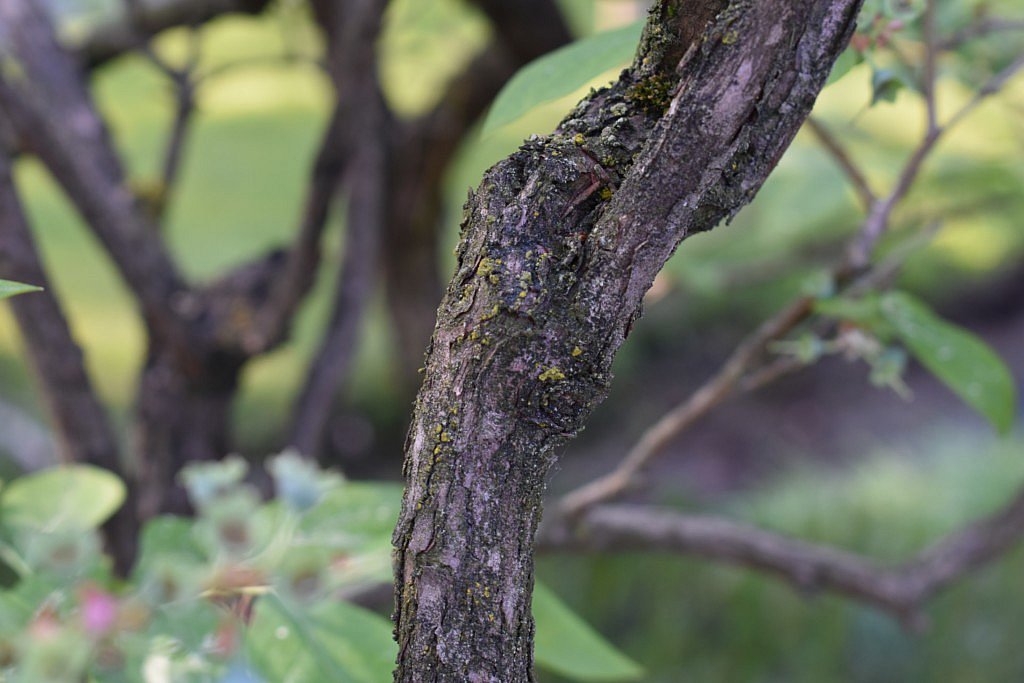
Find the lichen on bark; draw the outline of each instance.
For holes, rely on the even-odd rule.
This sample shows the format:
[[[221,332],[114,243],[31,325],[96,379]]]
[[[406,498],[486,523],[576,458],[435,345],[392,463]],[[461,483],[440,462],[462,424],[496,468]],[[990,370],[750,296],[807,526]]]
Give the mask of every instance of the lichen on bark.
[[[665,0],[654,5],[634,63],[610,87],[591,92],[549,136],[530,138],[517,152],[488,170],[478,190],[470,192],[463,218],[457,268],[442,301],[406,446],[406,494],[395,534],[397,681],[532,681],[532,543],[541,515],[541,496],[557,447],[573,436],[608,389],[612,359],[639,313],[642,294],[683,237],[710,228],[749,201],[797,130],[849,36],[859,1],[776,0],[764,3]]]

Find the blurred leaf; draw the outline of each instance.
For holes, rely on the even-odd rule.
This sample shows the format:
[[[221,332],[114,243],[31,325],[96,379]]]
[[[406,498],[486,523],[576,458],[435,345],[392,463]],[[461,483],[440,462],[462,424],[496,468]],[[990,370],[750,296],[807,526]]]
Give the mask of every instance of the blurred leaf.
[[[852,47],[848,47],[837,59],[826,83],[826,87],[836,82],[848,73],[851,69],[864,61],[861,53]]]
[[[133,571],[133,580],[137,583],[142,583],[147,579],[151,579],[154,572],[160,574],[163,567],[172,562],[178,565],[195,565],[203,561],[204,555],[196,540],[193,530],[194,520],[171,516],[162,516],[146,521],[140,536],[138,559]]]
[[[894,71],[890,69],[886,69],[874,68],[872,72],[872,95],[871,104],[872,106],[881,101],[890,102],[890,103],[895,101],[897,93],[906,85],[902,77]]]
[[[907,364],[907,354],[904,349],[897,347],[884,348],[876,357],[870,359],[871,371],[868,379],[874,386],[891,388],[902,397],[909,398],[910,392],[903,379]]]
[[[814,304],[815,312],[841,321],[845,321],[871,331],[883,338],[892,335],[888,323],[882,313],[880,307],[880,298],[876,293],[857,298],[853,298],[840,296],[817,300]]]
[[[909,22],[914,20],[920,16],[924,9],[925,5],[925,0],[885,0],[883,7],[884,14],[889,18],[905,22]]]
[[[998,431],[1005,433],[1012,427],[1016,412],[1016,389],[1013,377],[1003,360],[985,343],[973,334],[938,317],[926,304],[905,292],[891,292],[881,298],[881,310],[909,351],[927,368],[968,404],[989,420]]]
[[[503,88],[494,101],[483,126],[484,135],[519,118],[538,105],[566,96],[600,74],[630,61],[637,48],[644,24],[642,20],[621,28],[584,38],[535,60],[518,71]]]
[[[60,584],[51,577],[37,576],[26,576],[10,589],[0,591],[0,634],[15,633],[38,612],[40,605],[44,604],[52,594],[60,589]]]
[[[829,350],[824,341],[816,335],[810,332],[806,332],[795,339],[778,341],[771,345],[770,350],[777,353],[790,354],[804,364],[810,364],[821,358]]]
[[[344,535],[356,544],[383,539],[389,544],[400,509],[403,488],[398,484],[347,482],[341,486],[326,493],[318,505],[305,514],[300,525],[302,530],[313,535],[328,534],[333,536]]]
[[[81,577],[100,568],[102,560],[101,543],[96,531],[73,528],[58,528],[53,532],[34,527],[22,528],[15,536],[15,546],[33,573],[43,573],[57,575],[69,580],[73,577]]]
[[[544,585],[537,583],[534,588],[533,611],[536,622],[536,659],[538,664],[562,676],[579,681],[621,681],[638,680],[645,674],[641,667],[618,650],[587,624]]]
[[[35,286],[4,280],[0,279],[0,300],[6,299],[21,294],[42,291],[42,288]]]
[[[870,23],[876,16],[883,13],[883,4],[884,0],[864,0],[858,19],[858,26],[863,27]]]
[[[178,476],[180,481],[186,489],[190,499],[198,508],[207,505],[217,498],[238,487],[242,484],[249,467],[247,462],[239,456],[230,456],[218,461],[193,463],[184,468]]]
[[[274,480],[276,496],[297,512],[303,512],[315,506],[327,491],[339,484],[340,478],[337,474],[321,470],[313,460],[303,457],[295,450],[288,450],[271,459],[267,467]]]
[[[400,485],[347,482],[327,493],[317,506],[303,515],[299,527],[306,541],[329,551],[333,559],[330,564],[330,582],[337,586],[391,580],[391,537],[400,509],[402,490]]]
[[[73,465],[48,470],[22,477],[10,482],[0,496],[0,517],[6,525],[28,527],[49,532],[69,532],[96,529],[104,522],[123,504],[126,492],[124,484],[114,475],[104,470],[88,465]]]
[[[325,601],[305,611],[292,610],[275,595],[258,601],[252,626],[247,630],[246,641],[251,660],[268,680],[295,683],[321,683],[325,681],[340,683],[377,683],[391,679],[396,654],[390,622],[374,613],[344,602]]]
[[[267,683],[266,680],[255,672],[244,662],[238,662],[233,663],[218,683]]]

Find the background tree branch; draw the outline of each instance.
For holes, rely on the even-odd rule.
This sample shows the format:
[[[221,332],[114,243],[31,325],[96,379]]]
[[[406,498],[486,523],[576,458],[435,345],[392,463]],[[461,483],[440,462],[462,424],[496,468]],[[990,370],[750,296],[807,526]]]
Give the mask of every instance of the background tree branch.
[[[944,538],[912,558],[893,567],[884,567],[869,559],[845,551],[807,542],[715,516],[687,515],[643,505],[599,505],[584,512],[575,530],[554,526],[543,529],[538,540],[539,550],[551,552],[658,552],[679,553],[735,565],[775,575],[802,592],[830,591],[890,613],[914,629],[924,625],[923,608],[936,594],[1018,546],[1024,535],[1024,491],[1019,491],[1005,508]]]
[[[197,26],[228,13],[259,14],[269,5],[269,0],[160,0],[156,2],[141,2],[135,12],[126,12],[117,20],[101,26],[88,35],[77,50],[82,56],[84,63],[91,68],[98,66],[125,53],[139,48],[146,44],[150,38],[165,30],[179,26]]]
[[[11,302],[35,374],[41,385],[51,417],[56,426],[57,444],[63,461],[93,464],[115,473],[125,481],[131,495],[133,476],[122,464],[118,440],[88,376],[82,352],[76,343],[38,253],[13,183],[9,156],[0,148],[0,276],[44,287],[43,291]],[[120,569],[124,571],[133,556],[138,530],[138,522],[131,505],[125,505],[105,526],[108,548]]]

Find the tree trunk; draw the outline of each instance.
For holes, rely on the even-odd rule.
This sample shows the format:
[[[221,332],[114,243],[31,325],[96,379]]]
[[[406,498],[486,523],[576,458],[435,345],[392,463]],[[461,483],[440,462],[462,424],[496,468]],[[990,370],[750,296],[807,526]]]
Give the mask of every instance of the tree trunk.
[[[165,513],[185,514],[191,511],[185,491],[175,477],[187,463],[220,459],[231,451],[230,424],[231,410],[244,358],[228,353],[210,353],[205,361],[192,367],[182,367],[171,354],[151,346],[146,364],[142,371],[137,397],[135,447],[139,455],[138,510],[141,520]]]
[[[541,497],[556,448],[572,437],[607,390],[613,357],[639,315],[642,295],[683,238],[712,228],[751,199],[798,130],[852,31],[859,0],[706,0],[700,3],[664,0],[655,5],[634,64],[612,87],[590,94],[549,137],[533,137],[520,150],[488,171],[466,205],[456,273],[443,298],[406,448],[407,489],[395,534],[397,681],[532,681],[533,624],[530,609],[533,578],[533,540],[541,514]]]

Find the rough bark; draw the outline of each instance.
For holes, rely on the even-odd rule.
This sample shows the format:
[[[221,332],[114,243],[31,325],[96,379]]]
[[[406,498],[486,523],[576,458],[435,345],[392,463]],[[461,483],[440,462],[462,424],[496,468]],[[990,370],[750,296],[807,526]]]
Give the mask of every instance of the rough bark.
[[[383,252],[383,267],[388,305],[398,346],[397,367],[402,395],[412,397],[418,387],[423,357],[434,323],[436,309],[442,293],[439,244],[442,232],[444,182],[448,168],[464,138],[503,85],[524,64],[571,41],[571,33],[554,0],[524,0],[518,3],[501,0],[475,0],[475,4],[492,20],[496,39],[469,63],[463,71],[449,83],[436,108],[415,120],[394,122],[385,137],[392,149],[388,171],[386,237],[389,248]]]
[[[556,448],[574,435],[607,389],[613,357],[639,315],[642,295],[683,238],[714,227],[750,200],[795,135],[853,29],[859,0],[788,0],[685,3],[667,0],[655,4],[635,62],[614,85],[585,98],[551,136],[531,138],[518,152],[490,169],[466,205],[456,273],[443,298],[406,448],[407,488],[396,533],[396,634],[399,644],[397,681],[532,681],[532,546],[541,512],[541,496]]]

